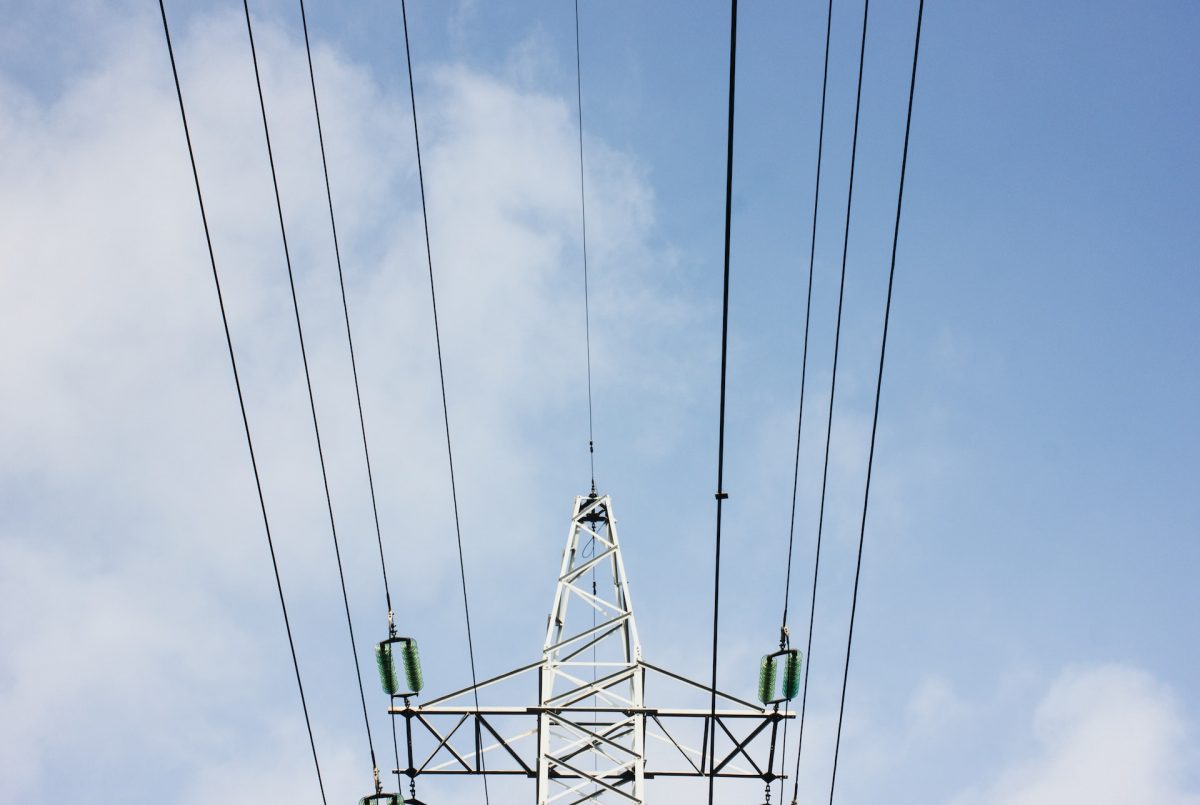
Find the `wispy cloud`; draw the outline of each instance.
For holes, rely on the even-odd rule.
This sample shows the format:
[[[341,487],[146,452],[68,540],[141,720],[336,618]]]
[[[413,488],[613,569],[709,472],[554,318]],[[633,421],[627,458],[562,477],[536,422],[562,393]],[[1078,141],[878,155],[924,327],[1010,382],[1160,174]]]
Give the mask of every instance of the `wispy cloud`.
[[[1195,778],[1197,750],[1180,703],[1167,687],[1142,670],[1117,665],[1067,670],[1054,683],[1036,709],[1032,725],[1033,752],[1016,752],[1019,758],[990,781],[954,799],[954,805],[1062,805],[1066,803],[1188,805],[1200,802],[1200,789]]]
[[[167,782],[183,801],[232,802],[312,796],[305,746],[197,214],[163,45],[150,17],[108,30],[100,57],[70,79],[61,97],[36,96],[10,81],[0,85],[3,180],[0,184],[0,305],[5,417],[0,426],[5,502],[0,520],[0,573],[7,603],[0,612],[0,709],[5,715],[0,798],[22,802],[88,779],[95,801],[154,801]],[[514,648],[492,626],[517,611],[541,611],[550,586],[510,584],[528,566],[528,548],[549,536],[552,562],[561,532],[556,515],[584,485],[581,277],[579,273],[576,135],[568,103],[462,67],[441,64],[418,76],[434,254],[480,649],[488,672],[528,658],[537,641]],[[387,546],[393,564],[401,619],[428,638],[430,675],[452,685],[466,677],[440,407],[405,85],[378,81],[367,67],[319,45],[316,64]],[[287,592],[332,795],[344,801],[368,781],[319,485],[243,27],[235,15],[199,16],[177,31],[181,71]],[[256,30],[300,296],[355,613],[368,643],[385,624],[303,53],[297,40],[263,21]],[[689,354],[664,362],[691,313],[673,284],[671,255],[652,246],[652,195],[631,158],[596,142],[589,168],[596,269],[623,289],[598,293],[597,364],[627,368],[601,382],[635,393],[638,405],[665,406],[686,382]],[[568,452],[580,459],[574,479],[560,471]],[[375,737],[391,745],[381,716]],[[652,318],[653,338],[636,324]]]

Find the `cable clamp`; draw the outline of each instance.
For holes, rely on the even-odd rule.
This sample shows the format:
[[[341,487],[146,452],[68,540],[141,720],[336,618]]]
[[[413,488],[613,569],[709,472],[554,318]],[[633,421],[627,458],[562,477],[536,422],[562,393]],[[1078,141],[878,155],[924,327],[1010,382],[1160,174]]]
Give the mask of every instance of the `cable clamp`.
[[[722,491],[717,491],[714,497],[718,500],[724,500],[729,498],[729,493]]]

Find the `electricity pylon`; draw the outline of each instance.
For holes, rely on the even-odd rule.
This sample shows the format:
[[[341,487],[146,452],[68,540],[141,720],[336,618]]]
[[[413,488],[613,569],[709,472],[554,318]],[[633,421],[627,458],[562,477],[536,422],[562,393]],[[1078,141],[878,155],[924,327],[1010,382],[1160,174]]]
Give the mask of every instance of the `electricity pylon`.
[[[405,717],[407,767],[395,770],[415,783],[417,777],[441,775],[514,775],[536,780],[536,805],[619,802],[645,805],[647,780],[714,777],[771,782],[784,776],[774,772],[779,724],[795,715],[774,701],[763,706],[717,691],[720,705],[714,714],[708,706],[713,688],[644,661],[610,497],[593,494],[576,497],[540,661],[421,704],[402,694],[403,705],[393,704],[389,712]],[[475,697],[484,689],[512,688],[515,680],[535,678],[537,687],[521,697],[537,703],[477,707]],[[663,685],[673,698],[702,706],[666,708],[645,705],[648,677]],[[707,751],[713,730],[717,736],[712,753]]]
[[[644,803],[645,765],[645,713],[643,705],[644,670],[640,668],[641,648],[609,496],[577,497],[544,644],[539,683],[537,803],[549,803],[552,779],[565,785],[562,777],[550,774],[563,770],[574,773],[583,786],[627,793],[633,802]],[[605,579],[605,594],[598,591],[597,576]],[[568,626],[571,602],[578,603]]]

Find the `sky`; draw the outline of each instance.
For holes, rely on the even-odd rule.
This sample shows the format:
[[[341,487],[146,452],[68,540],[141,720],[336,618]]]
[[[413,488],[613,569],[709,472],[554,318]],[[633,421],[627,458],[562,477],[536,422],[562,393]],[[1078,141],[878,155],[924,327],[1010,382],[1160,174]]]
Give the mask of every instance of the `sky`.
[[[927,3],[836,800],[950,805],[1200,804],[1200,6],[1171,2]],[[254,487],[156,4],[71,0],[56,9],[0,1],[0,803],[320,802]],[[440,327],[479,677],[537,660],[574,496],[589,490],[573,15],[572,4],[414,1],[409,4]],[[723,238],[729,9],[719,2],[581,0],[581,58],[597,485],[612,496],[646,659],[704,679],[710,662]],[[399,7],[393,2],[308,4],[318,88],[385,549],[400,628],[418,639],[431,695],[468,684],[468,662]],[[783,607],[817,136],[825,5],[761,0],[741,4],[731,254],[720,687],[753,695],[759,657],[776,646]],[[370,790],[369,764],[241,6],[230,2],[167,2],[214,246],[329,802],[352,802]],[[871,4],[800,801],[827,801],[869,441],[916,2]],[[254,0],[254,30],[371,724],[380,754],[390,753],[385,700],[370,669],[372,644],[386,635],[386,613],[297,4]],[[862,6],[835,1],[789,621],[795,643],[808,629]],[[478,803],[479,783],[420,783],[429,803]],[[762,796],[761,786],[718,786],[717,802]],[[525,783],[493,788],[493,802],[533,798]],[[695,795],[655,782],[656,802]]]

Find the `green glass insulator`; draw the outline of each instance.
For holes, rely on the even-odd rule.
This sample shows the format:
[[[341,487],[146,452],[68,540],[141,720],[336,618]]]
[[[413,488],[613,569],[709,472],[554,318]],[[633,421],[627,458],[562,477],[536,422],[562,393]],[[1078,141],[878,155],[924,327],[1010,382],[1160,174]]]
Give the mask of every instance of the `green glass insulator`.
[[[413,693],[419,693],[423,686],[423,678],[417,644],[415,640],[409,639],[403,644],[402,653],[402,658],[408,689]]]
[[[793,700],[799,691],[801,682],[801,657],[799,651],[793,649],[788,654],[784,665],[783,682],[783,695],[788,700]]]
[[[775,699],[776,673],[777,667],[775,657],[771,655],[766,655],[761,659],[758,686],[758,698],[765,704]]]
[[[401,690],[394,657],[392,650],[392,643],[387,640],[376,645],[376,657],[382,688],[390,697],[395,695]]]

